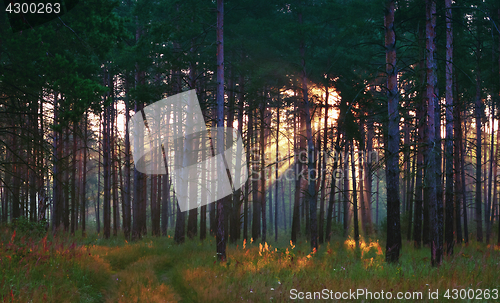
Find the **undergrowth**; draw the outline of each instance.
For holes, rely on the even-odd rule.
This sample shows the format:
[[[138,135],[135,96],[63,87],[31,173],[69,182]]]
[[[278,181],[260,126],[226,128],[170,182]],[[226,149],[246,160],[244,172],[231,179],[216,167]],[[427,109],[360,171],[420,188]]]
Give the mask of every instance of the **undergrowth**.
[[[70,236],[61,232],[58,236],[30,237],[25,233],[5,228],[0,231],[0,302],[227,302],[236,301],[259,302],[281,302],[290,300],[290,290],[320,292],[324,289],[336,291],[346,291],[364,288],[370,291],[421,291],[426,295],[429,289],[443,291],[448,288],[475,289],[499,288],[500,248],[475,242],[456,246],[453,256],[445,256],[443,263],[438,269],[430,266],[430,248],[415,249],[405,241],[399,263],[390,265],[384,261],[384,244],[372,239],[361,240],[357,243],[351,239],[333,238],[330,244],[322,244],[318,251],[311,252],[309,243],[303,240],[294,245],[283,239],[274,244],[252,241],[240,241],[236,244],[227,246],[227,262],[218,263],[215,252],[215,239],[208,239],[203,242],[188,239],[183,245],[176,245],[171,237],[145,237],[139,241],[131,243],[121,236],[104,239],[99,235],[90,234],[86,237]]]

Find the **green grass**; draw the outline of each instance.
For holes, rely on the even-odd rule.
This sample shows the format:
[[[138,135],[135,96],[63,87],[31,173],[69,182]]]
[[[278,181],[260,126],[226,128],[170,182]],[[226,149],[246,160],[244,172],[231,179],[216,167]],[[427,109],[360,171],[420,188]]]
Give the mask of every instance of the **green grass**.
[[[95,234],[89,234],[86,238],[64,235],[30,238],[15,234],[9,229],[1,229],[0,234],[0,301],[5,302],[221,302],[243,301],[254,302],[277,302],[290,301],[290,289],[306,292],[320,292],[324,289],[342,292],[364,288],[372,292],[422,292],[424,301],[428,301],[428,290],[434,291],[439,288],[441,302],[446,289],[499,289],[500,248],[472,242],[465,246],[456,246],[454,256],[445,257],[442,265],[436,269],[430,266],[430,248],[414,249],[408,242],[404,243],[400,263],[387,265],[384,260],[384,244],[369,240],[356,246],[354,242],[336,238],[329,244],[323,244],[317,252],[310,254],[310,244],[303,240],[294,246],[287,242],[285,235],[280,235],[281,240],[276,244],[245,243],[241,241],[228,247],[226,263],[219,263],[216,259],[214,238],[203,241],[187,240],[183,245],[176,245],[171,237],[145,237],[140,241],[129,243],[121,236],[106,240]]]

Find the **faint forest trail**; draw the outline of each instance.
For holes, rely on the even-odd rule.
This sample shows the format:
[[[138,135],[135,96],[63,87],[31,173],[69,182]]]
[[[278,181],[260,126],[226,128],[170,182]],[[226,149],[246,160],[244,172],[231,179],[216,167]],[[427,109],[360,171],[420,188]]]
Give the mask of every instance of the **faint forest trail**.
[[[109,264],[111,272],[111,280],[104,292],[103,290],[105,302],[121,302],[125,303],[134,302],[198,302],[195,292],[186,286],[182,275],[174,265],[178,263],[174,254],[158,254],[157,249],[151,249],[153,245],[144,245],[136,244],[119,247],[99,247],[97,254]]]

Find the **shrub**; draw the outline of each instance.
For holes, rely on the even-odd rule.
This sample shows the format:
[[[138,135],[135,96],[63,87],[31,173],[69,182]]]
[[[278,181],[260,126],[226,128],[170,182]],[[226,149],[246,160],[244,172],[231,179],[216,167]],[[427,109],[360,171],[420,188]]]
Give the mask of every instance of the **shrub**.
[[[47,229],[47,221],[45,218],[39,221],[31,221],[25,217],[21,217],[14,219],[12,225],[12,229],[15,230],[20,233],[25,234],[36,237],[40,237],[46,233]]]

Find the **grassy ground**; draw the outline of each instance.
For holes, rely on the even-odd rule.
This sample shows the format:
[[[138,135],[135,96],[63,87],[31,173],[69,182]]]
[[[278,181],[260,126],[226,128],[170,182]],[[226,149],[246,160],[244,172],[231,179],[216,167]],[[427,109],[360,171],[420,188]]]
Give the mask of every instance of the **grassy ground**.
[[[473,242],[466,246],[456,246],[453,257],[447,257],[439,268],[430,267],[430,252],[427,247],[416,251],[409,243],[405,243],[399,264],[390,265],[384,262],[384,243],[362,241],[358,248],[352,240],[335,239],[331,244],[322,245],[316,253],[310,253],[309,244],[304,241],[294,246],[284,240],[275,244],[239,243],[228,247],[228,262],[220,264],[216,261],[214,238],[202,242],[188,240],[184,245],[176,245],[171,237],[158,238],[148,237],[131,244],[121,237],[105,240],[95,235],[90,235],[86,238],[68,236],[28,238],[5,228],[0,231],[0,302],[233,302],[237,301],[256,302],[279,302],[290,301],[291,291],[298,296],[302,295],[307,298],[307,292],[321,292],[324,288],[334,292],[346,292],[364,289],[373,293],[390,292],[395,296],[397,292],[422,292],[423,299],[410,301],[429,301],[429,292],[439,291],[439,301],[443,301],[446,289],[473,289],[477,294],[477,289],[500,289],[500,248]],[[345,301],[361,301],[367,297],[349,298]]]

